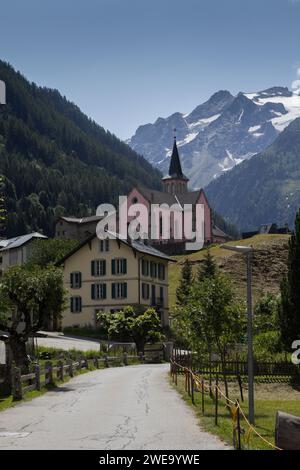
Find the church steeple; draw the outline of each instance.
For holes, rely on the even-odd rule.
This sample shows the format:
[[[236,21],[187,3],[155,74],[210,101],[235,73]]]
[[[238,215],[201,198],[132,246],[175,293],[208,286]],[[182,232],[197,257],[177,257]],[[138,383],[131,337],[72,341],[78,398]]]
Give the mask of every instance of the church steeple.
[[[187,184],[189,179],[183,174],[179,155],[176,138],[176,135],[174,135],[174,139],[173,148],[170,161],[169,172],[167,176],[162,179],[163,183],[164,191],[173,194],[187,193]]]
[[[169,171],[169,176],[172,177],[177,178],[181,178],[185,175],[183,175],[179,156],[176,139],[176,136],[174,136],[174,141],[172,153],[170,162]]]

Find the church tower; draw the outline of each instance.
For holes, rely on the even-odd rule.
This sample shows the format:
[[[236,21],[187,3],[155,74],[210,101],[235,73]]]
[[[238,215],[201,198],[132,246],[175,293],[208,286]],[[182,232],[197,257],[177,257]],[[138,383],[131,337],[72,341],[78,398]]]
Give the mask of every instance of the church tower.
[[[169,171],[168,175],[162,179],[164,192],[172,194],[181,194],[189,192],[187,186],[189,179],[183,174],[178,151],[176,139],[176,136],[174,136],[174,141],[172,153],[170,162]]]

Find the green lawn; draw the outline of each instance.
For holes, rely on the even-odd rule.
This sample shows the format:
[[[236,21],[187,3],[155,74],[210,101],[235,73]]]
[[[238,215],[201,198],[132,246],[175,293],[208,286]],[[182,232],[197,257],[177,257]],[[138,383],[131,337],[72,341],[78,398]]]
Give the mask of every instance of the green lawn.
[[[300,416],[300,393],[287,384],[255,384],[256,397],[255,402],[255,428],[265,439],[274,444],[275,417],[278,410],[286,412],[295,415]],[[186,402],[193,408],[199,419],[199,423],[202,428],[218,436],[224,441],[232,446],[233,427],[232,420],[228,411],[224,405],[224,401],[219,400],[218,426],[215,425],[215,402],[207,395],[205,395],[205,412],[202,416],[201,403],[201,393],[195,392],[195,405],[193,405],[191,399],[184,389],[184,377],[178,377],[178,386],[173,385],[178,391]],[[241,427],[245,432],[242,438],[242,446],[244,449],[257,450],[271,450],[272,448],[253,433],[251,435],[249,445],[245,442],[245,438],[248,428],[244,420],[241,420]],[[240,398],[236,387],[233,387],[230,392],[230,399]],[[246,398],[248,393],[245,391],[245,400],[241,405],[246,414],[248,405]]]

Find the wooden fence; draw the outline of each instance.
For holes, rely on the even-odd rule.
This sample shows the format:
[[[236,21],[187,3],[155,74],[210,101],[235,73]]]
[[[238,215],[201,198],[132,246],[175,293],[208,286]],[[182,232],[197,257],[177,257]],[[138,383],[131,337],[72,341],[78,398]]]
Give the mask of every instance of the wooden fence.
[[[90,359],[82,358],[76,361],[57,361],[55,365],[50,361],[46,362],[44,368],[41,368],[39,364],[35,365],[34,371],[24,375],[21,375],[21,370],[15,366],[12,371],[12,393],[14,401],[22,399],[25,393],[35,390],[40,390],[43,386],[50,385],[54,385],[57,380],[63,381],[65,377],[73,377],[75,373],[83,369],[88,369],[91,367],[98,369],[102,366],[109,367],[109,365],[117,362],[122,363],[127,366],[130,360],[137,360],[141,362],[145,362],[145,356],[141,354],[134,356],[124,353],[123,356],[109,356],[97,357]]]
[[[219,361],[203,362],[188,354],[175,354],[172,359],[183,366],[189,367],[197,373],[204,375],[220,376],[224,374],[228,376],[248,376],[248,363],[245,361],[225,361],[225,366],[223,371],[223,364]],[[254,375],[258,377],[294,377],[300,374],[300,366],[287,361],[270,362],[254,361]]]

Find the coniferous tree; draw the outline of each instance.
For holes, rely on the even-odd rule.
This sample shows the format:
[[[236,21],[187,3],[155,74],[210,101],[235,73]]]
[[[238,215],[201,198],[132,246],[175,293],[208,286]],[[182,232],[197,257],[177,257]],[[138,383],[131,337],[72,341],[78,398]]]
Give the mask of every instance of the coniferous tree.
[[[295,225],[295,229],[290,239],[289,244],[288,267],[288,272],[281,284],[281,304],[279,308],[279,322],[281,334],[281,340],[285,350],[290,350],[293,342],[300,338],[300,209],[296,216]]]
[[[176,291],[177,305],[183,305],[187,303],[191,290],[193,279],[192,265],[189,259],[187,258],[186,258],[181,269],[181,277],[179,283],[179,285]]]
[[[200,281],[208,277],[212,277],[216,275],[217,271],[217,266],[215,261],[209,249],[208,249],[204,257],[203,261],[199,267],[197,271],[197,279]]]

